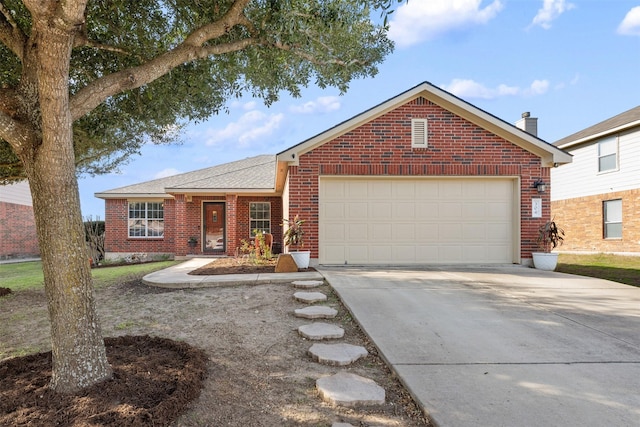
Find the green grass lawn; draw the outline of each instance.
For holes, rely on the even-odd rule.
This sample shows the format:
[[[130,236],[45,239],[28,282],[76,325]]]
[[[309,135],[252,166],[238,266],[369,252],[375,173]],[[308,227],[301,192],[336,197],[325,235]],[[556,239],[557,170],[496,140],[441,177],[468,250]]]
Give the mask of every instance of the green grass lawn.
[[[0,265],[0,286],[12,289],[12,291],[17,291],[31,289],[43,289],[43,280],[42,263],[39,261],[31,261],[30,262],[3,264]],[[158,262],[92,269],[92,274],[95,287],[99,287],[135,279],[143,276],[154,271],[160,270],[179,263],[181,261],[163,261]]]
[[[640,287],[640,257],[636,256],[622,256],[606,254],[583,255],[567,254],[559,254],[558,266],[555,271],[572,274],[600,278],[634,286]]]

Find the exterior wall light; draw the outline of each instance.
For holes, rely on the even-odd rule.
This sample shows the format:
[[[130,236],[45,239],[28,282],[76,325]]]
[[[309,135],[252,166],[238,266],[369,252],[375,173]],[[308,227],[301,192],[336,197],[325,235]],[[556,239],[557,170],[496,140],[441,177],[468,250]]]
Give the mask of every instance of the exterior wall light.
[[[546,190],[546,184],[540,179],[539,179],[534,182],[532,187],[537,189],[538,193],[544,193]]]

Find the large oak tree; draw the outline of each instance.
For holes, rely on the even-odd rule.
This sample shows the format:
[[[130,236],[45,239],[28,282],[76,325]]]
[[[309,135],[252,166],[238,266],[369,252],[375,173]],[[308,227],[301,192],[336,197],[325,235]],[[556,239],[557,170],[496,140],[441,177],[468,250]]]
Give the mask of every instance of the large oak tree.
[[[190,121],[200,121],[225,108],[225,100],[249,93],[271,104],[283,90],[297,96],[304,85],[333,86],[345,92],[351,79],[375,75],[377,66],[392,49],[384,23],[395,0],[125,0],[103,1],[75,0],[0,0],[0,183],[29,179],[42,258],[52,337],[53,371],[50,387],[60,392],[74,392],[112,376],[96,314],[76,180],[79,173],[97,174],[112,170],[150,141],[157,143],[172,141],[179,127]]]

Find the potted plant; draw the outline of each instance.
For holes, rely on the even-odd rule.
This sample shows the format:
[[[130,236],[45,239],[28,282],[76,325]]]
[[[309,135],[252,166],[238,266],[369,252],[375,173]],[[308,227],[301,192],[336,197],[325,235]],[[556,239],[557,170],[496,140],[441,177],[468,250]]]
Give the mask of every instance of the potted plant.
[[[551,253],[552,250],[562,244],[564,239],[564,230],[557,225],[553,219],[540,226],[538,233],[537,243],[542,252],[532,252],[534,266],[535,268],[549,271],[554,271],[557,265],[558,253]]]
[[[284,246],[289,247],[303,248],[304,244],[304,234],[303,225],[306,221],[302,219],[301,220],[297,214],[292,221],[284,218],[282,226],[287,226],[286,230],[284,233]],[[289,251],[299,269],[305,269],[309,267],[310,257],[310,251],[305,251],[298,250],[294,251]]]
[[[188,240],[188,244],[191,248],[195,248],[198,242],[197,238],[193,236],[191,236]]]

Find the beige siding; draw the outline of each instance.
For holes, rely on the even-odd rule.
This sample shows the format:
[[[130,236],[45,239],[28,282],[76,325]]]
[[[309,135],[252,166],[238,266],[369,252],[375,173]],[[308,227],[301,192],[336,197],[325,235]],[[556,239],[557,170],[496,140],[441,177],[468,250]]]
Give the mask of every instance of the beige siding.
[[[3,202],[21,205],[32,206],[32,203],[29,186],[27,182],[20,182],[20,183],[3,186],[0,185],[0,202]]]

